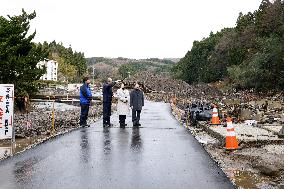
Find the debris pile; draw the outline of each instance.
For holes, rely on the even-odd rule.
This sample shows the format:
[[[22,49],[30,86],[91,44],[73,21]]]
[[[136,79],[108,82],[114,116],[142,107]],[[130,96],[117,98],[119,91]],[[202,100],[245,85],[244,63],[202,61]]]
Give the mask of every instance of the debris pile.
[[[214,87],[214,85],[201,84],[195,85],[189,85],[185,82],[164,77],[153,75],[149,73],[140,73],[128,79],[129,84],[137,82],[141,83],[148,99],[154,101],[163,101],[171,104],[172,112],[175,117],[183,126],[187,127],[190,131],[209,153],[218,163],[225,173],[240,187],[245,186],[240,180],[254,180],[254,188],[277,188],[284,185],[283,178],[284,169],[283,158],[283,148],[284,140],[279,136],[279,132],[283,126],[284,122],[284,97],[283,93],[274,94],[272,93],[257,93],[251,90],[237,91],[233,89],[222,91]],[[236,134],[241,150],[226,152],[224,149],[227,132],[225,117],[232,116]],[[214,126],[210,124],[209,114],[211,114],[213,105],[217,106],[220,119],[222,124]]]
[[[140,72],[132,77],[124,80],[127,85],[132,86],[136,82],[140,83],[144,87],[142,87],[147,94],[150,100],[159,101],[165,101],[169,102],[169,99],[175,97],[180,101],[179,103],[181,104],[186,102],[186,100],[190,101],[195,99],[210,100],[222,97],[222,92],[219,90],[207,84],[202,83],[198,84],[191,85],[181,80],[174,80],[169,77],[163,77],[160,75],[154,75],[153,73],[145,72]]]
[[[52,131],[52,107],[51,103],[44,103],[42,104],[35,104],[32,112],[24,114],[18,113],[14,114],[15,137],[20,138],[31,137],[43,135],[50,135]],[[55,103],[55,125],[54,123],[55,131],[58,132],[68,130],[79,127],[80,107],[73,106],[59,103]],[[93,122],[90,120],[99,118],[102,114],[102,106],[94,106],[90,108],[89,115],[89,122]]]
[[[255,120],[255,123],[260,124],[284,124],[284,95],[281,93],[276,94],[270,93],[256,93],[255,91],[251,90],[236,91],[235,89],[231,89],[224,91],[217,89],[214,85],[206,84],[198,84],[190,85],[183,81],[179,80],[174,80],[169,77],[164,77],[147,72],[140,72],[132,77],[125,79],[126,84],[131,87],[136,82],[140,83],[145,92],[148,99],[154,101],[172,102],[173,98],[177,106],[185,111],[190,106],[194,103],[217,105],[219,112],[220,118],[223,119],[229,114],[233,118],[235,122],[242,123],[246,120]]]

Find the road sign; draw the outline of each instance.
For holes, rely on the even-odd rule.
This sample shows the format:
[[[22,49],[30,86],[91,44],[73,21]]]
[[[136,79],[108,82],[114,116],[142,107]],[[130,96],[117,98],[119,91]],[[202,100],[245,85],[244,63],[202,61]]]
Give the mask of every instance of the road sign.
[[[14,85],[12,84],[0,84],[0,139],[12,139],[13,137],[13,127],[14,99]]]

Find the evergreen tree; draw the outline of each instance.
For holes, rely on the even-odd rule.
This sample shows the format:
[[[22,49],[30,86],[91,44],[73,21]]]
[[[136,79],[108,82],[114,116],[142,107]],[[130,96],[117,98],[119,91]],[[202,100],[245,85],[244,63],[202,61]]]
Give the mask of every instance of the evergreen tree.
[[[7,18],[0,16],[0,77],[0,83],[8,83],[15,84],[15,90],[16,94],[28,93],[30,94],[36,91],[37,88],[34,81],[37,80],[44,74],[45,70],[36,67],[38,62],[47,58],[47,53],[43,50],[42,45],[33,43],[32,40],[34,39],[36,32],[34,32],[30,35],[27,34],[30,28],[30,21],[36,17],[36,12],[29,14],[22,10],[22,14],[18,16],[9,16]]]
[[[235,86],[241,88],[254,88],[258,90],[269,90],[273,89],[280,90],[284,89],[284,80],[283,76],[284,70],[284,2],[280,0],[276,0],[272,2],[268,0],[263,0],[258,10],[244,14],[240,13],[236,23],[236,27],[221,30],[215,34],[210,33],[210,36],[200,41],[195,41],[191,50],[180,61],[172,70],[173,76],[184,80],[190,83],[195,82],[215,82],[229,77]]]

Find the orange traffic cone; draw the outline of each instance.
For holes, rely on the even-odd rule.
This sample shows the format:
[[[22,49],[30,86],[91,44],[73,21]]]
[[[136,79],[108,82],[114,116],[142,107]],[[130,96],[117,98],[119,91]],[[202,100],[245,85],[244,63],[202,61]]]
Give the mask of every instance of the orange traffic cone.
[[[226,145],[226,150],[234,150],[239,148],[238,146],[238,142],[236,136],[236,135],[232,121],[232,120],[229,116],[227,119],[227,128]]]
[[[215,104],[213,110],[212,115],[212,119],[211,124],[214,125],[219,125],[220,124],[220,120],[218,116],[218,110]]]

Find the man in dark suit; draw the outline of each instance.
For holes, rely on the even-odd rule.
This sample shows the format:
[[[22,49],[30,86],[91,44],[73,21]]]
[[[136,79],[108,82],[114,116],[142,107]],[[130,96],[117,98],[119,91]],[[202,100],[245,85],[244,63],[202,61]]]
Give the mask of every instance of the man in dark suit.
[[[140,121],[140,116],[142,108],[144,105],[144,95],[142,91],[140,89],[138,84],[136,84],[133,91],[130,94],[130,106],[132,109],[132,118],[133,126],[140,126],[142,125],[138,122]]]
[[[113,124],[110,123],[111,109],[113,93],[112,88],[116,83],[120,81],[120,80],[113,82],[111,78],[108,78],[107,81],[108,82],[103,85],[103,126],[105,127],[109,127]]]

